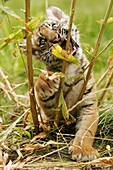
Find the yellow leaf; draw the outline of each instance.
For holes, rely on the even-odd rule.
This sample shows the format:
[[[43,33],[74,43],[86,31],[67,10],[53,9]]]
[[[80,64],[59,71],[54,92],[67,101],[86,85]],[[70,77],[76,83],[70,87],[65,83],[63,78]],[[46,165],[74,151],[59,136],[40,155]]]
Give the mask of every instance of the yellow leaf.
[[[113,22],[113,17],[109,17],[111,18],[108,18],[107,23],[109,23]],[[96,21],[96,23],[103,24],[103,20],[99,21]]]
[[[58,45],[55,45],[55,43],[52,47],[52,55],[53,53],[56,57],[71,63],[74,63],[76,65],[82,70],[82,69],[79,63],[77,58],[76,58],[70,54],[69,54]]]
[[[113,22],[113,17],[109,17],[111,18],[108,18],[107,23],[109,23]]]

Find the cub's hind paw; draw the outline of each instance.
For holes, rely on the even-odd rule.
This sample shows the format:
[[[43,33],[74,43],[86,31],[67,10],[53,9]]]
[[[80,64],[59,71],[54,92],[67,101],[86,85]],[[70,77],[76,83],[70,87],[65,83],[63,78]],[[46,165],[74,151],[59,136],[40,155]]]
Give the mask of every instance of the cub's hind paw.
[[[90,161],[99,157],[99,153],[97,152],[98,151],[93,148],[91,149],[93,150],[91,150],[87,148],[87,150],[82,149],[80,146],[76,145],[73,146],[70,146],[69,150],[69,154],[71,154],[71,156],[72,160],[81,161],[88,161],[89,160]]]

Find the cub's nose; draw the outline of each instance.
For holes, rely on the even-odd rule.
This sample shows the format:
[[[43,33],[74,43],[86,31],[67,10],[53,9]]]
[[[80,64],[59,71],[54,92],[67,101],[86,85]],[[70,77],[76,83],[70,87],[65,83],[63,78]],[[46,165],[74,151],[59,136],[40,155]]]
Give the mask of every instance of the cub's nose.
[[[53,42],[56,43],[54,42],[59,42],[60,38],[60,35],[59,34],[55,36]]]

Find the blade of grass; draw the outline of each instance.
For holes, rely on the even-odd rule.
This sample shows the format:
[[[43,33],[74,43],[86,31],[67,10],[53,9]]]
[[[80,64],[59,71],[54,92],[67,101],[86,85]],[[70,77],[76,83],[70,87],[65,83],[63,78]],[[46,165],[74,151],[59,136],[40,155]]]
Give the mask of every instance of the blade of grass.
[[[31,40],[31,36],[30,34],[27,38],[27,32],[26,30],[26,34],[27,40],[26,38],[27,50],[27,60],[28,72],[28,76],[29,92],[30,102],[32,115],[33,119],[34,127],[35,127],[35,131],[38,135],[39,131],[39,123],[37,114],[35,98],[34,90],[33,75],[32,59],[32,45]],[[25,0],[26,11],[25,16],[26,20],[26,24],[29,20],[30,22],[30,0]]]
[[[68,28],[68,34],[66,44],[66,51],[68,51],[69,45],[71,34],[73,19],[75,10],[76,0],[72,0],[72,3],[70,12],[71,14],[70,13],[70,18]],[[58,95],[57,107],[58,105],[61,91],[61,88],[62,90],[64,86],[64,82],[65,78],[62,78],[60,84]],[[59,124],[60,112],[61,111],[56,111],[55,122],[54,124],[57,125]],[[63,60],[62,70],[62,74],[63,72],[65,75],[66,67],[66,61]]]

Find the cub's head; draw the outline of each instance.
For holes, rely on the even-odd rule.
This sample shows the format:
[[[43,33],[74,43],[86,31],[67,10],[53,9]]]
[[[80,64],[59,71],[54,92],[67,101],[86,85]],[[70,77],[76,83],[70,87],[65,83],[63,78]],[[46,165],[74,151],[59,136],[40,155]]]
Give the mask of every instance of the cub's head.
[[[68,33],[68,29],[69,17],[58,8],[52,6],[46,9],[47,20],[46,20],[42,23],[38,25],[33,36],[32,41],[32,54],[35,59],[37,59],[41,61],[46,64],[46,66],[52,70],[52,68],[60,69],[62,61],[54,56],[51,52],[51,48],[53,44],[59,44],[64,50],[65,48]],[[71,36],[70,43],[70,53],[75,56],[76,56],[76,53],[78,53],[79,45],[79,33],[75,25],[73,23]],[[20,47],[25,47],[21,42]]]

